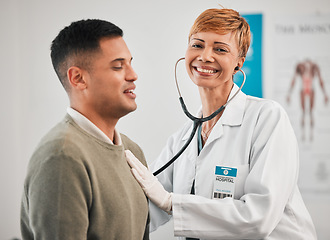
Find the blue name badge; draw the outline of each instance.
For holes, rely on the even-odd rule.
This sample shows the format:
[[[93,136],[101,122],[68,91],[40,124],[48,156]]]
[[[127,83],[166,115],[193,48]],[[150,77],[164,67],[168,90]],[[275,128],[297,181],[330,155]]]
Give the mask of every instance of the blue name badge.
[[[214,185],[213,192],[213,199],[222,199],[226,197],[234,197],[235,184],[237,173],[237,168],[228,167],[220,166],[216,166],[215,171]]]

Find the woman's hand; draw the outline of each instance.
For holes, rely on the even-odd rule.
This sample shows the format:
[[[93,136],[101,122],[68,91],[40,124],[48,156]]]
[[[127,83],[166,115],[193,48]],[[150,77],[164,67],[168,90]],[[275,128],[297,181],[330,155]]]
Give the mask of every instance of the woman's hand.
[[[149,169],[144,166],[133,154],[131,151],[127,150],[125,152],[127,162],[132,167],[131,172],[142,188],[146,195],[156,206],[170,214],[172,207],[172,200],[171,193],[167,192],[158,180],[152,173]]]

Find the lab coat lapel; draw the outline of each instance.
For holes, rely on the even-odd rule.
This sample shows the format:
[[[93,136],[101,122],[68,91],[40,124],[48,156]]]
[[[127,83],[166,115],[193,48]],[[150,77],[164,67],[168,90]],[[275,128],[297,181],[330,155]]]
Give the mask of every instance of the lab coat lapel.
[[[242,124],[244,113],[246,101],[246,96],[241,90],[232,100],[225,109],[220,122],[224,125],[235,126],[239,126]],[[235,83],[234,86],[232,90],[229,98],[230,98],[236,93],[239,88]]]
[[[197,157],[198,153],[198,147],[197,138],[198,130],[197,130],[194,135],[194,137],[189,145],[186,150],[187,157],[194,163]],[[194,125],[193,121],[189,121],[189,124],[185,133],[182,138],[182,141],[187,141],[189,138],[192,132]],[[202,109],[201,106],[199,110],[196,115],[196,116],[200,118],[202,115]]]
[[[240,91],[231,101],[227,106],[218,122],[215,124],[205,145],[204,148],[215,140],[221,138],[224,132],[224,127],[225,125],[230,126],[240,126],[242,122],[244,114],[245,105],[246,99],[246,95],[242,92]],[[239,88],[235,83],[230,94],[229,99],[238,91]]]
[[[246,96],[241,90],[231,101],[224,110],[223,114],[212,130],[208,139],[204,147],[204,148],[215,140],[221,138],[224,132],[224,125],[231,126],[240,126],[243,120],[244,112],[246,101]],[[193,128],[193,121],[191,123],[182,139],[183,140],[187,140],[189,137]],[[235,83],[230,93],[229,100],[238,90],[239,88]],[[197,138],[196,140],[197,132],[192,141],[191,145],[196,144],[192,147],[196,148],[197,153]],[[197,118],[202,116],[202,108],[200,108],[197,114]],[[195,153],[192,150],[191,153]]]
[[[210,134],[208,139],[207,140],[205,146],[204,144],[204,148],[212,142],[217,139],[221,138],[221,137],[223,134],[223,126],[221,122],[219,121],[218,121],[213,128]]]
[[[188,140],[189,137],[193,129],[193,121],[189,120],[189,124],[187,128],[189,128],[185,131],[187,132],[183,135],[182,140],[184,141]],[[200,107],[196,115],[196,117],[200,118],[202,115],[202,107]],[[196,132],[196,133],[194,137],[196,137],[197,131]]]

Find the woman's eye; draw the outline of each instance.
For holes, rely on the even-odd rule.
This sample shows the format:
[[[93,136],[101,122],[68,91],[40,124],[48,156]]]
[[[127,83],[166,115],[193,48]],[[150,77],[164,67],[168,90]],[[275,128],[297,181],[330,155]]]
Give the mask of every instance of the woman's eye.
[[[201,48],[203,47],[199,44],[192,44],[192,48]]]
[[[227,52],[227,50],[222,48],[216,48],[215,51],[220,52]]]

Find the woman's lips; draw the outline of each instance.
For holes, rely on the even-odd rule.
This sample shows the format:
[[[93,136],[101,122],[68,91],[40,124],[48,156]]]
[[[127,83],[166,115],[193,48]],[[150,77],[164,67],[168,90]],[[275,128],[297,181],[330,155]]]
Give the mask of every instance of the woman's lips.
[[[211,75],[217,72],[218,72],[218,70],[210,67],[195,67],[197,66],[193,67],[195,70],[196,71],[200,74],[205,75]]]

